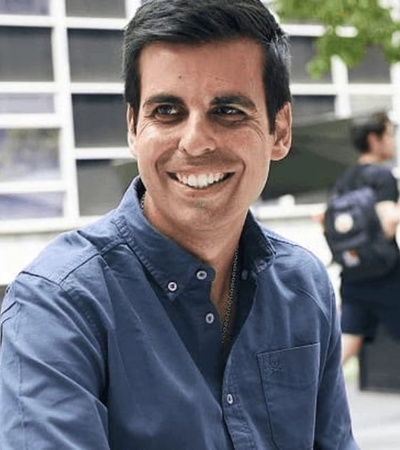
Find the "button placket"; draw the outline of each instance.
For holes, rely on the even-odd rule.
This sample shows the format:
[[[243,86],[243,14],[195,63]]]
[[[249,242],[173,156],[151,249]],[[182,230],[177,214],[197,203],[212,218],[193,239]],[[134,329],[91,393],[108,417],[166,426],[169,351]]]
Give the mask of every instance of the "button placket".
[[[197,279],[201,281],[205,280],[208,276],[207,272],[204,270],[201,269],[197,271],[196,275]]]
[[[206,323],[210,325],[214,323],[215,319],[215,315],[211,312],[210,312],[206,314],[205,319]]]
[[[199,269],[196,273],[196,277],[199,281],[203,281],[207,279],[208,278],[208,274],[206,270],[202,269]],[[215,314],[211,312],[209,312],[205,314],[205,322],[209,325],[213,324],[215,321]]]
[[[167,286],[167,289],[171,292],[176,292],[176,291],[178,288],[178,284],[174,281],[170,281]]]
[[[232,394],[228,393],[226,396],[226,400],[228,404],[229,405],[233,405],[234,402],[234,398]]]

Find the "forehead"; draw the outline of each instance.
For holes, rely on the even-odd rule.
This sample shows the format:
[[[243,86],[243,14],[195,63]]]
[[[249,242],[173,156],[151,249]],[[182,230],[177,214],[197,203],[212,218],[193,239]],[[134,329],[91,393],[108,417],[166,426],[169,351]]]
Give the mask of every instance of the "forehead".
[[[263,95],[263,51],[261,45],[252,40],[243,38],[225,41],[219,41],[197,45],[160,42],[149,44],[142,50],[139,61],[139,69],[141,81],[141,96],[151,95],[158,91],[163,91],[176,94],[180,91],[198,92],[204,95],[212,90],[220,92],[233,92],[251,95]]]

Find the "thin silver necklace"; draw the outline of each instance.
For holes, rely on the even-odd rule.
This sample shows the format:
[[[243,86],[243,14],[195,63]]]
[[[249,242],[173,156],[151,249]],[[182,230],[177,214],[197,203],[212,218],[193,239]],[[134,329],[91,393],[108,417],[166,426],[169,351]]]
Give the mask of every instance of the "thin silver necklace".
[[[140,206],[143,211],[144,208],[144,204],[146,192],[144,192],[140,199]]]
[[[238,247],[237,247],[234,254],[232,265],[232,269],[229,289],[225,313],[222,324],[222,334],[221,339],[223,347],[228,344],[231,338],[231,330],[232,310],[236,299],[237,289],[238,262]]]

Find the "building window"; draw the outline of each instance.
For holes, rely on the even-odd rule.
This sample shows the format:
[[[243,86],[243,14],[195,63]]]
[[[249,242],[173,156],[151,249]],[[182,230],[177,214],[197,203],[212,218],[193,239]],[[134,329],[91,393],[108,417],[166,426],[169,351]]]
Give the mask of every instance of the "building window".
[[[124,18],[126,14],[125,9],[125,4],[124,0],[66,0],[66,10],[68,16],[89,17],[107,17],[111,18],[113,17],[117,18],[119,17]]]
[[[63,193],[40,193],[28,194],[0,194],[0,220],[32,219],[61,217],[63,213]]]
[[[51,30],[46,28],[14,27],[0,27],[0,81],[53,81],[53,75],[51,41]]]
[[[0,0],[0,14],[13,14],[36,15],[49,15],[49,0]]]
[[[122,32],[118,31],[100,30],[84,30],[70,29],[68,33],[71,74],[72,82],[121,82],[122,53]]]
[[[54,99],[52,94],[0,94],[0,114],[30,114],[53,113],[55,112],[54,103]]]
[[[125,104],[122,95],[102,95],[89,94],[85,95],[73,95],[73,109],[75,136],[75,142],[77,147],[115,147],[126,146],[126,137]]]
[[[58,148],[58,130],[52,129],[0,129],[0,179],[2,182],[9,181],[38,181],[60,179],[60,172]]]
[[[110,160],[83,160],[78,162],[77,166],[79,195],[80,213],[82,216],[103,214],[117,206],[130,182],[137,174],[137,168],[134,162],[126,163]]]
[[[330,72],[322,75],[321,78],[316,79],[311,77],[308,72],[307,65],[316,55],[315,48],[315,43],[316,39],[314,37],[300,36],[291,36],[290,40],[292,49],[292,82],[297,83],[331,83],[332,80]]]
[[[377,47],[370,47],[367,52],[365,57],[361,63],[355,67],[349,69],[349,83],[390,83],[390,65],[385,61],[382,50]]]
[[[328,95],[298,95],[293,97],[293,115],[297,120],[301,121],[305,119],[318,118],[321,114],[325,115],[329,114],[334,115],[335,111],[335,97]]]

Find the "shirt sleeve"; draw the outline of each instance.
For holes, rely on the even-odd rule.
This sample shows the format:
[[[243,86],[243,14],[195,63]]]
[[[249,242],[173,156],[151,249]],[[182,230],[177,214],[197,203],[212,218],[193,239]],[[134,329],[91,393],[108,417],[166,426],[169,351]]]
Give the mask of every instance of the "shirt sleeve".
[[[108,449],[107,430],[107,411],[101,400],[105,380],[104,353],[101,342],[92,325],[93,320],[87,316],[89,310],[75,302],[57,285],[39,277],[21,274],[11,286],[4,300],[1,317],[2,342],[0,356],[0,441],[2,450],[22,449],[27,450],[66,448],[98,450]]]
[[[399,193],[397,183],[397,181],[389,168],[377,167],[371,181],[372,186],[376,193],[377,199],[378,202],[383,201],[390,201],[397,202],[399,197]]]

